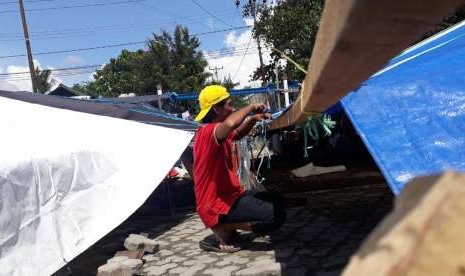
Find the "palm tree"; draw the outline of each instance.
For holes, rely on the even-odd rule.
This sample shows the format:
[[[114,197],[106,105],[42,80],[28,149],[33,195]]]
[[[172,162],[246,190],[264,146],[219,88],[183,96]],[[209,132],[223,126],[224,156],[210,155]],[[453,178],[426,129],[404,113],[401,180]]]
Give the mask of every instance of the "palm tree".
[[[53,72],[49,69],[40,70],[39,67],[35,67],[36,77],[36,86],[38,91],[36,92],[43,94],[48,91],[49,91],[55,82],[56,81],[51,78],[51,72]]]

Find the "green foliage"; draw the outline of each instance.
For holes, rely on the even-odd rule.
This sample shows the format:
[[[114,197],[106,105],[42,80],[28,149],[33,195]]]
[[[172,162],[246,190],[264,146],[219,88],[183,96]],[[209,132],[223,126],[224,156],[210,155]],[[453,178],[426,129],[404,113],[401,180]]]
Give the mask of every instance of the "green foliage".
[[[38,91],[36,92],[43,94],[51,89],[52,86],[55,82],[55,80],[51,79],[51,70],[49,69],[40,70],[37,66],[35,69],[36,79],[36,87]]]
[[[99,96],[99,92],[98,94],[97,89],[95,82],[91,82],[84,82],[79,84],[75,84],[70,88],[72,89],[82,94],[82,95],[86,95],[95,97]]]
[[[152,38],[147,41],[147,49],[134,51],[123,50],[119,56],[111,59],[102,69],[96,71],[93,81],[72,86],[75,90],[94,96],[99,95],[105,97],[115,97],[121,94],[135,93],[137,95],[142,95],[155,94],[158,85],[160,85],[164,91],[182,91],[189,92],[193,90],[199,90],[205,83],[210,74],[205,72],[205,67],[208,65],[206,60],[198,49],[200,43],[196,37],[191,37],[187,28],[180,26],[176,26],[173,37],[168,32],[164,31],[160,35],[154,34]]]
[[[259,37],[267,43],[284,52],[291,58],[299,64],[306,68],[310,59],[319,26],[321,16],[324,6],[324,0],[278,0],[274,1],[266,0],[262,1],[258,0],[248,0],[243,7],[243,15],[246,17],[253,17],[255,13],[259,15],[259,19],[254,26],[254,36]],[[463,4],[448,16],[430,32],[425,33],[419,41],[437,33],[465,19],[465,4]],[[272,58],[264,67],[265,76],[268,81],[275,81],[275,63],[281,56],[274,50],[271,54]],[[289,79],[303,79],[305,74],[296,69],[294,65],[288,63],[287,68],[283,68]],[[253,80],[260,80],[260,71],[258,67],[252,75]]]
[[[238,109],[239,109],[247,105],[248,104],[245,97],[243,96],[232,96],[231,99],[234,107]],[[222,85],[229,91],[235,88],[238,84],[239,83],[234,83],[230,76],[229,77],[225,77],[222,83],[219,84]]]
[[[448,28],[460,22],[461,21],[465,20],[465,4],[463,4],[457,8],[453,13],[448,16],[444,18],[443,22],[439,24],[432,30],[424,34],[418,42],[423,40],[431,36]]]
[[[258,12],[260,20],[257,21],[254,28],[254,36],[259,37],[267,43],[284,52],[295,61],[302,66],[307,67],[316,38],[320,20],[324,5],[324,0],[276,0],[272,5],[268,4],[258,4],[253,0],[244,5],[244,16],[253,16],[253,10],[251,5],[255,3],[255,10]],[[272,51],[271,56],[272,58],[264,68],[265,74],[268,81],[275,81],[275,62],[281,58],[279,53]],[[287,68],[284,69],[290,79],[302,79],[305,75],[294,67],[294,65],[288,63]],[[260,77],[259,67],[252,75],[254,80],[258,80]]]

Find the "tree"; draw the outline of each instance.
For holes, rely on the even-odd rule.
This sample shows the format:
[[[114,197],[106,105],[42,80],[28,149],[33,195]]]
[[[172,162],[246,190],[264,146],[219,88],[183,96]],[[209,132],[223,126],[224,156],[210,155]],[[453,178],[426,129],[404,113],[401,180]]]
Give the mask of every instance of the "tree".
[[[424,34],[418,42],[423,40],[433,35],[450,27],[460,22],[461,21],[465,20],[465,4],[463,4],[457,8],[452,14],[444,18],[443,22],[439,24],[432,30]]]
[[[71,88],[74,90],[79,92],[83,95],[87,95],[93,97],[98,97],[99,95],[98,91],[97,93],[97,88],[95,82],[91,81],[86,81],[88,82],[83,82],[79,84],[74,84]]]
[[[254,38],[258,37],[279,50],[286,52],[287,55],[299,64],[306,67],[310,59],[311,53],[315,42],[320,20],[324,5],[324,0],[277,0],[271,5],[267,5],[266,1],[256,7],[259,17],[254,27],[253,32]],[[270,81],[275,81],[275,64],[281,57],[277,51],[273,50],[271,54],[271,59],[268,64],[264,66],[265,77]],[[289,63],[284,69],[290,79],[301,79],[305,76],[301,71],[297,70],[294,65]],[[250,0],[243,6],[243,16],[252,16],[252,10],[251,5],[256,1]],[[253,74],[251,79],[256,80],[260,78],[260,69],[258,68]]]
[[[138,50],[133,52],[124,49],[117,58],[111,58],[109,63],[107,63],[102,69],[97,70],[94,76],[95,81],[90,85],[95,91],[99,95],[107,97],[116,97],[124,93],[135,93],[140,95],[151,94],[156,90],[154,85],[149,91],[143,83],[147,82],[142,79],[143,63],[146,54],[144,50]]]
[[[201,51],[197,50],[200,45],[198,38],[190,36],[187,28],[180,26],[176,26],[173,37],[166,30],[159,35],[153,33],[153,37],[146,42],[147,50],[140,49],[136,51],[123,50],[119,56],[111,59],[102,69],[96,71],[94,77],[95,81],[76,85],[72,88],[90,95],[96,96],[95,94],[107,97],[114,97],[124,93],[134,93],[137,95],[146,95],[155,93],[157,85],[161,85],[164,91],[169,91],[171,90],[189,92],[194,90],[198,90],[204,85],[206,80],[211,75],[204,70],[208,64]],[[93,90],[93,93],[89,93],[88,90]]]
[[[208,64],[206,60],[203,56],[202,52],[196,50],[200,45],[198,38],[190,36],[187,28],[177,26],[174,33],[174,37],[172,37],[164,30],[161,35],[153,35],[153,39],[149,40],[147,43],[148,48],[147,53],[150,62],[160,64],[152,73],[157,77],[157,82],[161,84],[165,89],[180,91],[189,91],[201,89],[210,75],[211,74],[204,71]]]
[[[55,80],[51,79],[51,75],[52,71],[49,69],[40,70],[39,67],[35,67],[36,81],[36,86],[38,91],[36,92],[43,94],[51,89],[51,88],[55,82]]]

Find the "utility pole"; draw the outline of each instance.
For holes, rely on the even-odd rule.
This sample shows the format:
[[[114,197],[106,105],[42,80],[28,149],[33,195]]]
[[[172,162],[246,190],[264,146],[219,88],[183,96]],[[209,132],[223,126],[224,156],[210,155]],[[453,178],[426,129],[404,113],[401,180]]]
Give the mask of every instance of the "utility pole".
[[[29,37],[28,32],[26,18],[24,9],[23,2],[22,0],[19,0],[20,12],[21,16],[24,35],[26,46],[28,59],[30,74],[31,75],[32,87],[33,92],[38,92],[37,90],[37,86],[36,84],[37,78],[34,66],[32,53],[30,45]]]
[[[262,81],[262,86],[266,86],[267,81],[266,80],[264,70],[264,65],[262,55],[261,46],[259,37],[256,38],[257,42],[258,52],[259,56],[260,66],[260,74]],[[253,16],[254,22],[254,29],[256,26],[256,14],[257,10],[256,4],[256,0],[250,0],[251,7],[251,11]]]
[[[210,68],[209,66],[209,70],[211,71],[213,71],[216,73],[214,73],[216,77],[216,82],[219,83],[218,78],[218,71],[223,69],[223,66],[219,67],[215,66],[214,68]]]
[[[163,110],[162,105],[161,97],[163,93],[162,92],[162,86],[163,85],[160,84],[156,85],[158,98],[158,108],[161,110]]]
[[[274,94],[276,98],[277,96],[277,108],[280,109],[281,109],[281,98],[279,90],[279,59],[276,63],[275,61],[275,73],[276,77],[275,82],[275,92]]]

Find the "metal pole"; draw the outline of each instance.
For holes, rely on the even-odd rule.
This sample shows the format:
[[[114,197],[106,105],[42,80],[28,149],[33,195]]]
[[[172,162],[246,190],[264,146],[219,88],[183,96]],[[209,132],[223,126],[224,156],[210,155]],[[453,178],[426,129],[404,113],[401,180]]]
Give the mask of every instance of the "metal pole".
[[[22,0],[19,0],[20,11],[22,22],[24,36],[25,40],[28,59],[30,73],[31,77],[32,87],[33,92],[38,92],[37,89],[37,83],[36,85],[37,78],[34,66],[33,59],[28,32],[27,24],[26,19],[24,8]]]
[[[290,104],[289,93],[287,92],[288,88],[288,84],[287,75],[285,72],[283,75],[283,88],[285,92],[284,94],[285,98],[285,107],[288,107]]]
[[[275,64],[275,72],[276,76],[275,85],[275,91],[279,91],[279,59]],[[276,92],[274,93],[277,98],[277,101],[278,109],[281,109],[281,99],[280,92]]]

